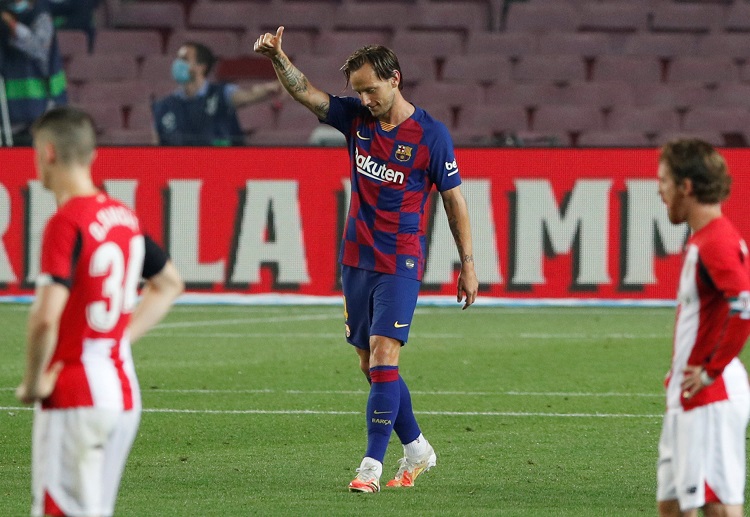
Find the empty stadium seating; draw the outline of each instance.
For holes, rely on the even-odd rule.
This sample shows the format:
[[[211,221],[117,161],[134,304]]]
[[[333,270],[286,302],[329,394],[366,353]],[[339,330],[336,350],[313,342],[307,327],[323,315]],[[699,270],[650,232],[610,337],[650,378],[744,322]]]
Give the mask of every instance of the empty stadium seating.
[[[396,50],[402,68],[405,98],[424,107],[449,126],[458,145],[516,145],[520,142],[579,146],[656,145],[678,135],[695,134],[717,143],[738,142],[726,135],[746,135],[750,121],[750,2],[743,0],[699,2],[663,0],[329,0],[105,0],[97,14],[99,30],[92,50],[83,32],[60,32],[58,38],[69,80],[70,101],[93,111],[103,144],[147,145],[152,142],[150,102],[176,88],[169,71],[178,47],[188,39],[205,43],[223,60],[217,70],[220,80],[260,80],[262,76],[247,74],[243,64],[253,62],[252,45],[261,33],[285,26],[284,49],[313,84],[334,94],[352,94],[339,68],[352,51],[366,44],[383,44]],[[288,98],[282,105],[261,104],[240,110],[239,116],[250,145],[305,144],[317,120]],[[274,77],[269,66],[262,77]]]

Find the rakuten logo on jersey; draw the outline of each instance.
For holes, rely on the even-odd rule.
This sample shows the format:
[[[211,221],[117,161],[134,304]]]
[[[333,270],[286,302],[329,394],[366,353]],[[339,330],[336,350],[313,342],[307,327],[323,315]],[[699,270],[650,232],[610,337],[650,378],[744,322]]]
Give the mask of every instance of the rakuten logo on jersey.
[[[394,183],[400,185],[404,183],[405,177],[404,173],[388,168],[386,164],[380,163],[372,158],[368,155],[360,154],[359,149],[355,147],[355,160],[357,172],[378,181]]]

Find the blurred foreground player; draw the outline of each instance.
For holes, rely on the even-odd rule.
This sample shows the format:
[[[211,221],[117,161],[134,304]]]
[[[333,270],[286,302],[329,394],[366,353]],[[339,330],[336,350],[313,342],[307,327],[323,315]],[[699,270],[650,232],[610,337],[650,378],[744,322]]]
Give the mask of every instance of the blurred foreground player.
[[[93,122],[86,113],[66,106],[46,112],[32,127],[36,165],[40,181],[54,194],[58,208],[45,227],[41,253],[41,267],[28,323],[26,374],[15,395],[24,403],[35,403],[32,450],[32,516],[112,516],[121,475],[138,428],[141,412],[140,393],[129,346],[165,316],[184,284],[165,252],[142,234],[136,214],[96,188],[91,179],[91,165],[95,155],[95,136]],[[141,302],[136,304],[140,278],[146,279]]]
[[[368,436],[367,450],[355,477],[348,487],[352,492],[379,492],[385,451],[391,434],[394,430],[405,448],[396,477],[387,483],[389,487],[411,487],[419,475],[436,464],[436,452],[422,434],[414,416],[409,391],[398,370],[399,354],[408,337],[425,263],[425,204],[434,183],[440,193],[462,262],[457,284],[457,297],[460,302],[465,297],[464,310],[475,301],[479,285],[474,270],[470,225],[466,203],[459,187],[461,182],[450,136],[445,126],[403,98],[401,69],[394,53],[381,45],[363,47],[350,56],[341,69],[359,98],[333,96],[313,87],[281,49],[283,26],[274,34],[260,35],[254,46],[255,51],[270,58],[280,82],[293,98],[309,109],[323,122],[341,131],[346,138],[351,160],[351,201],[340,253],[347,341],[356,347],[361,368],[371,385],[366,412]]]
[[[692,232],[686,247],[678,291],[678,304],[674,336],[672,365],[666,380],[667,407],[659,447],[657,500],[660,516],[696,516],[701,508],[707,516],[739,517],[743,515],[746,462],[745,440],[750,410],[750,390],[746,370],[738,358],[750,331],[750,269],[747,245],[730,221],[722,215],[720,203],[728,196],[731,182],[724,159],[707,143],[696,140],[678,140],[663,146],[658,169],[659,194],[666,206],[670,221],[675,224],[687,222]]]

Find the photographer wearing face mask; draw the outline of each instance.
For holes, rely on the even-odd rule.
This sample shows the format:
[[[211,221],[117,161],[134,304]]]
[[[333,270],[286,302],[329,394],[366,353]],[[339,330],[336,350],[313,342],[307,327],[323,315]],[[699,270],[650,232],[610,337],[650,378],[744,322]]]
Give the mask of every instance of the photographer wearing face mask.
[[[280,85],[276,81],[258,85],[246,89],[234,84],[214,82],[207,79],[217,60],[211,50],[203,44],[195,42],[187,42],[178,49],[177,57],[172,65],[172,76],[179,86],[175,92],[153,103],[152,112],[159,145],[170,146],[233,146],[244,145],[244,137],[235,111],[239,108],[263,101],[281,91]]]
[[[0,0],[0,73],[4,81],[3,112],[3,145],[31,145],[29,129],[32,123],[52,106],[67,104],[66,80],[58,47],[48,0]]]

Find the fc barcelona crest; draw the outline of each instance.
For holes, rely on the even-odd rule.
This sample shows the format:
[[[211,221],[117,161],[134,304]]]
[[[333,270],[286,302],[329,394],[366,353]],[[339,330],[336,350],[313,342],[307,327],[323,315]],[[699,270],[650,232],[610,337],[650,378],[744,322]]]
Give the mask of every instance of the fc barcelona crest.
[[[395,158],[400,161],[405,162],[410,160],[412,155],[412,147],[402,144],[398,144],[397,148],[395,152]]]

